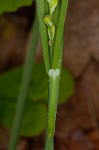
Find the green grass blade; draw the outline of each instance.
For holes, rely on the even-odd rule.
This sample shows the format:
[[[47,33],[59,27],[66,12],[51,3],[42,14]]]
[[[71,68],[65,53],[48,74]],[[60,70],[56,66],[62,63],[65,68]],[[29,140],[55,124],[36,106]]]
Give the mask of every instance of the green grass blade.
[[[52,68],[55,69],[59,68],[60,64],[59,66],[60,53],[60,49],[61,51],[60,47],[62,40],[63,33],[64,27],[65,18],[67,9],[68,1],[69,0],[62,0],[61,3],[61,9],[60,7],[61,11],[60,9],[59,23],[58,24],[56,36],[54,49],[53,52],[54,50],[53,59],[53,63]]]
[[[47,6],[47,5],[45,1],[46,0],[36,0],[36,6],[38,19],[39,29],[41,39],[43,54],[44,60],[47,73],[48,73],[48,72],[50,68],[49,52],[49,45],[48,36],[46,24],[44,22],[44,15],[47,14],[47,8],[46,10]]]
[[[60,55],[59,60],[59,62],[58,62],[60,73],[61,73],[62,60],[63,56],[64,43],[64,38],[63,37],[65,36],[63,36],[61,42],[60,48],[60,52],[59,57]]]
[[[34,60],[36,52],[38,41],[38,37],[39,33],[38,35],[37,19],[35,19],[35,20],[32,32],[31,39],[30,44],[29,42],[28,52],[24,68],[22,81],[20,89],[19,98],[18,96],[18,101],[16,109],[16,114],[14,120],[14,124],[13,124],[11,136],[8,150],[16,150],[17,145],[19,137],[19,133],[21,125],[22,117],[23,115],[26,102],[26,100],[29,84],[31,78],[32,70],[34,62]],[[35,39],[34,37],[35,35]]]
[[[53,137],[51,137],[47,135],[46,137],[46,141],[45,150],[54,150],[54,142]]]
[[[59,76],[54,78],[53,76],[51,77],[49,77],[49,99],[48,112],[48,116],[47,129],[46,142],[45,146],[45,150],[54,150],[54,139],[55,125],[56,119],[57,105],[58,101],[59,85]]]
[[[49,97],[48,114],[47,131],[45,147],[45,150],[54,150],[54,136],[55,128],[56,116],[57,108],[58,98],[59,88],[59,84],[60,76],[56,77],[49,77]],[[55,69],[59,69],[61,73],[62,56],[63,52],[63,35],[64,25],[66,13],[68,1],[66,0],[62,0],[64,1],[59,1],[59,4],[56,10],[56,12],[54,16],[56,28],[56,36],[54,41],[55,43],[54,42],[53,53],[53,62],[52,67],[55,71]],[[59,15],[59,21],[58,18],[58,13]]]

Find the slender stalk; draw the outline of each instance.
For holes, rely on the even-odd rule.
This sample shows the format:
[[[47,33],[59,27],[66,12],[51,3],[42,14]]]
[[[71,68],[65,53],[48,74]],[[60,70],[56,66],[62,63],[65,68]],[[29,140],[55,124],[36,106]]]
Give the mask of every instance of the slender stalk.
[[[57,105],[59,89],[59,84],[61,68],[62,59],[63,47],[63,35],[64,25],[67,8],[68,0],[61,0],[57,1],[49,0],[51,1],[45,0],[36,0],[37,10],[39,26],[41,39],[44,57],[45,64],[47,72],[49,76],[49,99],[48,112],[47,127],[46,142],[45,146],[45,150],[54,150],[54,143],[53,143],[55,128],[56,117]],[[53,39],[53,43],[52,48],[49,44],[48,46],[48,40],[47,40],[49,36],[47,33],[47,31],[46,27],[44,23],[44,15],[47,15],[49,16],[50,14],[49,12],[46,14],[45,7],[46,7],[45,2],[47,2],[49,3],[53,2],[53,7],[52,5],[53,9],[55,5],[57,6],[55,15],[53,10],[53,16],[51,16],[51,19],[53,20],[47,20],[51,22],[54,26],[55,24],[55,38]],[[51,24],[47,24],[48,28],[50,25]],[[49,33],[53,35],[53,33],[51,32]],[[59,18],[58,20],[58,16],[59,14]],[[58,3],[55,2],[60,2]]]
[[[54,150],[54,140],[55,124],[56,120],[57,106],[58,100],[59,86],[60,76],[59,76],[55,78],[51,77],[49,77],[49,99],[48,112],[48,116],[47,127],[46,142],[45,146],[45,150]],[[60,73],[61,71],[62,58],[63,50],[63,38],[62,41],[60,49],[61,49],[60,52],[60,56],[59,63]]]
[[[53,139],[54,140],[55,124],[56,120],[57,104],[58,99],[59,87],[59,76],[54,78],[53,76],[51,77],[49,77],[49,102],[48,111],[48,115],[47,130],[46,141],[45,150],[53,150],[54,148],[54,143]]]
[[[35,19],[35,20],[32,31],[31,40],[28,47],[28,51],[26,60],[24,68],[22,81],[20,89],[19,98],[18,96],[18,101],[16,109],[16,112],[13,125],[12,130],[9,146],[8,150],[16,150],[17,145],[19,137],[19,133],[21,125],[23,115],[26,102],[26,100],[29,84],[31,78],[32,70],[34,62],[35,54],[36,54],[36,50],[38,42],[38,34],[39,36],[38,32],[37,23],[37,19]],[[34,37],[35,35],[35,39]]]
[[[59,65],[59,69],[61,74],[61,66],[62,66],[63,50],[64,49],[64,36],[62,37],[61,46],[60,46],[60,54],[59,55],[60,55],[58,66]],[[63,34],[64,35],[64,34]]]
[[[51,45],[49,51],[50,49],[49,55],[50,53],[49,59],[50,57],[50,66],[52,69],[52,65],[53,55],[53,44]]]
[[[56,118],[57,108],[58,98],[59,88],[59,84],[60,76],[56,77],[56,78],[52,76],[53,77],[49,77],[49,97],[48,114],[47,131],[46,139],[45,150],[54,150],[54,138],[55,126]],[[66,1],[62,1],[61,4],[61,8],[57,11],[60,11],[60,15],[58,25],[57,24],[57,20],[54,21],[56,21],[57,28],[54,48],[53,49],[53,63],[52,67],[55,71],[55,69],[59,69],[61,73],[62,56],[63,52],[63,34],[65,18],[66,14],[64,13],[63,15],[63,12],[66,12],[67,8],[67,0]],[[56,19],[57,19],[57,13],[56,15]]]
[[[49,46],[48,42],[49,44],[48,37],[47,28],[44,22],[44,16],[47,12],[47,4],[45,0],[36,0],[36,5],[38,20],[39,30],[40,34],[42,47],[44,60],[47,74],[50,68],[49,52]]]
[[[62,39],[64,27],[65,20],[68,3],[68,0],[62,0],[61,3],[60,14],[58,24],[56,35],[55,44],[54,48],[53,52],[54,50],[53,59],[53,66],[52,64],[53,69],[55,69],[59,68],[59,64],[60,54],[60,47]]]

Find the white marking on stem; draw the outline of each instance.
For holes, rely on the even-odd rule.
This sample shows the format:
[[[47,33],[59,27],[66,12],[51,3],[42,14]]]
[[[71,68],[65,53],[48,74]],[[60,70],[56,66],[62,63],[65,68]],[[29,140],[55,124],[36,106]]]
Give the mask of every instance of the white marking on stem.
[[[60,73],[59,69],[53,70],[55,69],[50,69],[49,71],[49,75],[50,77],[54,77],[54,78],[60,75]]]

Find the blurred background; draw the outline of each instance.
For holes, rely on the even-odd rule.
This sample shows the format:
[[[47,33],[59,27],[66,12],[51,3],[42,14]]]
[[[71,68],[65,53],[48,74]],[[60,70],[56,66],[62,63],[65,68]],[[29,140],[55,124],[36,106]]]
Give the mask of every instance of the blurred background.
[[[71,85],[73,90],[66,98],[65,102],[65,96],[63,96],[63,101],[58,107],[56,126],[55,141],[55,150],[99,150],[99,1],[97,0],[78,0],[80,1],[69,0],[69,5],[68,9],[66,22],[65,27],[65,33],[63,63],[63,67],[70,72],[72,82],[75,82],[75,86]],[[7,101],[13,97],[13,92],[9,94],[8,88],[10,84],[14,87],[16,87],[18,73],[9,73],[9,72],[16,68],[20,68],[20,67],[25,61],[28,41],[30,41],[31,29],[35,14],[35,2],[31,7],[24,7],[20,8],[14,13],[5,13],[0,16],[0,92],[0,97],[4,102],[5,98],[8,106],[9,101]],[[45,134],[45,125],[44,129],[39,131],[38,134],[30,135],[29,136],[27,132],[26,135],[22,134],[17,150],[43,150],[44,146]],[[1,121],[0,132],[0,150],[7,150],[7,147],[10,135],[9,124],[9,120],[5,119]],[[41,63],[42,57],[41,47],[39,42],[36,55],[35,62],[37,63]],[[1,117],[4,108],[1,104],[0,113]],[[64,92],[66,93],[65,89],[65,85],[60,85],[64,88]],[[12,80],[12,75],[14,79],[14,74],[15,74],[15,80]],[[9,115],[9,111],[4,112],[4,116],[7,112]],[[66,84],[71,84],[70,82],[66,82]],[[63,80],[67,80],[65,76]],[[19,84],[21,83],[20,80],[18,80]],[[39,81],[35,82],[39,84]],[[66,85],[68,89],[69,85]],[[10,79],[10,82],[7,81]],[[32,80],[36,80],[35,78]]]

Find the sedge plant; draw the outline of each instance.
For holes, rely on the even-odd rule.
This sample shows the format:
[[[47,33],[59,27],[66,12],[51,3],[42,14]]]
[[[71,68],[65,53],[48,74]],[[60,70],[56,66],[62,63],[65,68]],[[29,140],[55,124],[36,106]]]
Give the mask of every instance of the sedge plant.
[[[46,135],[45,150],[54,150],[54,138],[55,126],[56,118],[57,106],[59,91],[59,83],[61,71],[62,56],[63,48],[63,35],[65,19],[67,9],[68,1],[69,0],[36,0],[37,13],[39,29],[41,39],[43,54],[46,70],[47,75],[48,73],[49,79],[49,83],[48,108],[47,127]]]
[[[47,74],[49,78],[48,97],[48,111],[46,135],[45,150],[54,150],[54,138],[55,128],[56,116],[58,99],[59,91],[59,84],[61,72],[62,57],[63,51],[63,36],[64,26],[67,8],[68,2],[68,0],[36,0],[36,7],[38,24],[36,20],[33,29],[33,35],[37,35],[36,36],[35,40],[31,41],[27,58],[24,70],[22,83],[17,106],[16,113],[12,130],[10,142],[8,150],[15,150],[17,146],[20,128],[23,114],[26,102],[26,98],[30,79],[33,62],[33,59],[35,55],[35,51],[32,50],[36,50],[38,39],[38,34],[37,25],[39,28],[39,32],[41,40],[43,55],[46,71]]]

